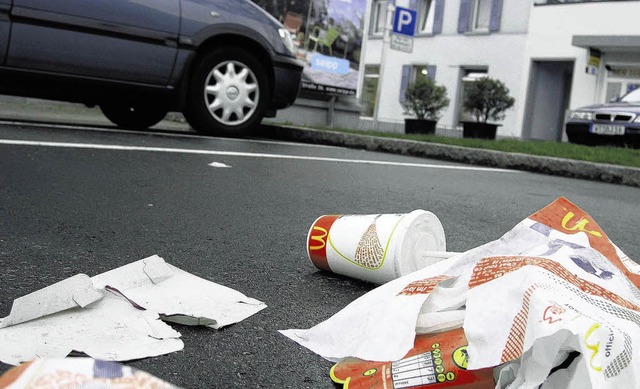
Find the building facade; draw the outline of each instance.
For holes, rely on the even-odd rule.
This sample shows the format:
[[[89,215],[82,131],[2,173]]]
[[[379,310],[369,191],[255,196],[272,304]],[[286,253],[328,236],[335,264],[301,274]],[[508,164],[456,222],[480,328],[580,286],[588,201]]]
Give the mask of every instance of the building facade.
[[[515,99],[515,105],[508,111],[498,130],[498,137],[559,141],[565,141],[564,122],[570,110],[586,105],[608,101],[640,86],[640,0],[368,0],[364,18],[360,25],[362,36],[356,96],[338,96],[322,99],[300,97],[293,107],[279,112],[273,122],[301,125],[337,127],[353,129],[403,132],[405,115],[402,106],[405,88],[418,77],[431,77],[438,84],[445,86],[451,101],[439,120],[437,133],[450,136],[461,136],[461,121],[471,117],[461,108],[465,87],[478,78],[486,75],[504,82]],[[392,49],[384,34],[389,5],[417,10],[416,32],[411,53]],[[349,8],[350,0],[327,0]]]
[[[605,102],[640,86],[640,23],[636,20],[640,12],[640,1],[622,0],[615,1],[539,0],[373,0],[368,3],[364,25],[367,30],[362,44],[357,99],[361,106],[358,128],[402,132],[405,115],[402,106],[404,91],[409,83],[420,77],[429,77],[446,87],[451,101],[438,122],[438,132],[455,136],[461,133],[461,121],[471,119],[462,107],[465,86],[482,76],[496,78],[505,83],[517,103],[507,111],[498,131],[499,137],[560,141],[565,139],[564,123],[568,110],[594,103]],[[411,52],[391,49],[385,36],[385,24],[390,5],[417,10],[416,32]]]

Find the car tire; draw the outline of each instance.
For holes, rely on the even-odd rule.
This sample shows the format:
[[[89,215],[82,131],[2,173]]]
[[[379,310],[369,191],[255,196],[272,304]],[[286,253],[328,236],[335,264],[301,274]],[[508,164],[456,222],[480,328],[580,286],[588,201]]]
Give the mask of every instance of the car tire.
[[[202,134],[229,137],[241,137],[247,135],[256,124],[260,123],[265,113],[266,107],[270,94],[269,85],[266,71],[256,57],[247,51],[239,48],[219,48],[203,57],[196,63],[189,87],[184,115],[188,122],[197,132]]]
[[[104,116],[120,128],[131,130],[144,130],[155,125],[165,118],[168,111],[162,105],[154,104],[142,104],[136,103],[132,104],[121,102],[110,102],[99,105]]]

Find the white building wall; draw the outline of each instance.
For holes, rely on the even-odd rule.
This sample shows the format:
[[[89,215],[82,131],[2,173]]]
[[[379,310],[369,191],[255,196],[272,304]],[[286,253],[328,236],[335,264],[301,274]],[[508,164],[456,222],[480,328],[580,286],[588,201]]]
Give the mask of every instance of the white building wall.
[[[500,32],[481,35],[457,33],[460,0],[447,0],[445,4],[442,33],[434,36],[415,36],[413,54],[388,49],[384,73],[380,76],[379,130],[402,132],[405,118],[399,100],[403,65],[436,65],[436,83],[446,86],[451,102],[438,123],[438,128],[454,130],[456,126],[461,70],[466,67],[483,67],[488,69],[489,76],[504,81],[515,100],[515,105],[506,113],[506,117],[498,131],[498,136],[521,137],[531,135],[522,129],[527,123],[526,115],[544,115],[551,100],[555,105],[560,99],[545,99],[544,80],[534,85],[532,62],[562,61],[574,63],[569,103],[571,109],[603,101],[607,74],[605,64],[632,64],[640,68],[640,48],[629,50],[623,46],[604,50],[598,75],[587,74],[585,70],[587,63],[587,49],[571,45],[575,35],[616,36],[640,37],[640,1],[611,1],[546,5],[534,5],[534,0],[503,0]],[[368,35],[371,13],[367,8],[364,24],[365,28],[360,65],[358,93],[362,91],[365,64],[377,65],[381,64],[382,38]],[[352,97],[345,107],[335,106],[340,115],[334,124],[351,128],[370,129],[375,124],[372,118],[358,117],[358,107]],[[560,81],[556,75],[539,72],[538,76],[543,79]],[[327,115],[320,112],[317,121],[323,120]],[[313,108],[326,111],[325,105]],[[549,118],[546,125],[551,126],[553,121]],[[403,0],[395,0],[398,5]],[[372,2],[367,1],[369,9]]]
[[[414,46],[414,53],[410,54],[393,52],[387,61],[384,74],[381,78],[381,85],[383,92],[381,96],[379,119],[383,121],[403,121],[405,116],[399,101],[401,82],[402,65],[408,64],[412,65],[427,64],[436,66],[436,82],[447,87],[448,94],[451,102],[448,108],[443,111],[443,115],[439,122],[439,127],[450,129],[456,126],[458,94],[462,68],[487,67],[489,76],[504,81],[514,97],[520,86],[520,70],[523,64],[524,38],[518,35],[493,34],[463,37],[452,35],[445,35],[432,38],[416,39]],[[500,135],[515,135],[515,117],[517,108],[509,110],[500,130]]]
[[[574,108],[602,101],[606,71],[603,66],[609,61],[628,62],[638,61],[640,55],[621,52],[603,54],[601,69],[597,75],[586,74],[585,70],[587,63],[587,49],[572,46],[573,35],[640,35],[640,1],[573,3],[550,5],[533,5],[534,1],[516,0],[504,0],[503,5],[500,31],[485,35],[461,34],[457,32],[459,1],[447,1],[444,8],[443,33],[433,36],[415,36],[413,54],[388,49],[386,63],[379,82],[382,91],[379,106],[380,129],[402,131],[402,124],[405,116],[399,101],[402,65],[436,65],[436,83],[446,86],[451,102],[438,123],[439,128],[454,129],[456,125],[461,69],[471,67],[486,67],[490,77],[502,80],[510,90],[517,103],[509,110],[498,132],[498,136],[522,137],[522,129],[530,84],[531,61],[575,61],[569,107]],[[365,34],[365,49],[361,64],[361,75],[365,64],[380,64],[383,39]],[[362,118],[361,128],[372,128],[371,119]],[[365,27],[370,24],[368,18]]]
[[[530,82],[531,61],[574,61],[573,77],[569,103],[571,109],[599,102],[604,102],[605,64],[610,60],[630,63],[638,60],[638,56],[624,52],[624,48],[620,48],[621,52],[603,54],[601,65],[597,75],[589,74],[585,71],[588,58],[588,49],[574,46],[572,42],[574,35],[640,35],[640,24],[636,21],[640,12],[640,1],[619,1],[611,2],[572,3],[551,5],[537,5],[531,10],[526,48],[525,49],[520,92],[516,99],[525,103]],[[522,114],[516,121],[516,127],[522,127],[527,120]],[[534,114],[544,114],[537,104]]]
[[[451,102],[448,108],[444,110],[438,124],[438,128],[454,130],[457,126],[458,100],[462,68],[482,67],[488,69],[488,76],[502,80],[510,90],[514,97],[520,94],[521,80],[525,50],[527,26],[532,2],[520,0],[504,0],[500,31],[489,34],[457,33],[459,2],[450,0],[445,3],[442,34],[430,36],[415,36],[413,53],[387,49],[387,59],[378,85],[382,90],[379,106],[380,129],[402,131],[405,116],[399,100],[403,65],[436,65],[436,82],[446,87]],[[365,64],[377,64],[381,62],[382,48],[382,38],[368,36],[361,68],[362,75]],[[498,131],[498,136],[519,136],[520,132],[516,125],[518,115],[522,113],[517,100],[516,106],[508,111],[506,117]],[[362,118],[364,128],[371,127],[370,119]]]
[[[532,2],[527,0],[516,0],[514,1],[504,1],[503,6],[503,16],[501,22],[501,29],[500,33],[505,34],[526,34],[530,15],[531,5]]]
[[[602,97],[601,92],[605,74],[604,65],[608,60],[634,61],[634,56],[627,54],[605,54],[601,62],[602,66],[597,76],[584,72],[587,65],[587,50],[583,48],[572,46],[573,35],[640,35],[640,24],[638,20],[640,13],[640,1],[618,1],[616,2],[600,2],[573,4],[547,5],[535,6],[531,14],[528,40],[525,54],[526,58],[538,60],[575,59],[575,65],[570,107],[575,108],[599,101]],[[528,75],[531,60],[527,60],[521,73]]]

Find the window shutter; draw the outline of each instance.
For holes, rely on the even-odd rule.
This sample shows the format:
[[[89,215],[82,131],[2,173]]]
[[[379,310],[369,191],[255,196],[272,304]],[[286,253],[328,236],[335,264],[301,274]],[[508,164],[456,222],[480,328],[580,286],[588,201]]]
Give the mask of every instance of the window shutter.
[[[444,4],[444,0],[435,0],[434,16],[433,35],[442,33],[443,24]]]
[[[405,92],[408,86],[410,79],[412,66],[410,65],[403,65],[402,68],[402,74],[400,88],[400,93],[399,100],[402,105],[406,100],[405,96]]]
[[[492,0],[491,9],[489,28],[489,31],[494,32],[499,31],[500,29],[502,10],[502,6],[503,0]]]
[[[470,26],[470,22],[472,7],[473,0],[460,0],[460,6],[458,24],[458,33],[463,33],[469,31]]]
[[[433,81],[435,82],[436,80],[436,66],[434,65],[429,65],[427,68],[428,73],[428,77]]]

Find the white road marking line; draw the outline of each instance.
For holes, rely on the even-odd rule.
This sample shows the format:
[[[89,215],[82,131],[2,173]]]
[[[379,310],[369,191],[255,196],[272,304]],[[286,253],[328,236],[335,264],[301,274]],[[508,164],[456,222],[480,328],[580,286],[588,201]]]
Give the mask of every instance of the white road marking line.
[[[506,173],[520,173],[522,171],[493,168],[466,166],[455,166],[415,163],[367,160],[359,160],[334,158],[276,154],[256,153],[204,150],[176,148],[152,147],[117,145],[78,143],[13,140],[4,140],[0,139],[0,144],[31,146],[105,150],[130,151],[137,151],[210,155],[243,157],[277,159],[302,160],[308,161],[331,162],[375,165],[388,166],[411,167],[441,169],[495,172]]]

